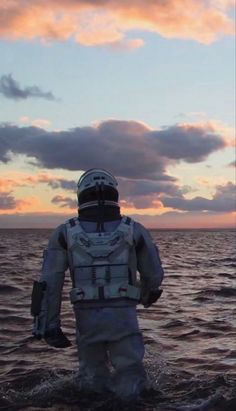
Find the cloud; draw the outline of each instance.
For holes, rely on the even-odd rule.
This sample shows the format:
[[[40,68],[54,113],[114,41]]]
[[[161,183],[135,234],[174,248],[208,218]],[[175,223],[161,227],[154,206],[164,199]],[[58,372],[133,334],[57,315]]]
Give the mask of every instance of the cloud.
[[[55,178],[48,182],[48,183],[53,189],[62,188],[62,189],[75,192],[77,189],[77,185],[76,181],[72,180],[70,180],[59,178]]]
[[[14,196],[11,195],[11,192],[0,192],[0,210],[9,210],[14,209],[19,205],[20,201],[15,199]]]
[[[123,201],[121,202],[121,206],[125,209],[145,210],[150,209],[148,210],[153,209],[161,211],[163,210],[163,206],[162,202],[158,199],[158,194],[146,195],[148,194],[142,194],[144,195],[126,196],[125,196]]]
[[[59,176],[54,175],[44,172],[33,175],[28,175],[27,173],[19,172],[4,173],[0,179],[0,192],[12,190],[18,187],[34,187],[38,184],[46,184],[53,189],[61,189],[69,191],[76,192],[77,186],[76,181],[72,180],[68,180]]]
[[[139,180],[124,178],[118,178],[119,186],[122,186],[122,195],[126,196],[130,195],[130,196],[159,193],[160,194],[164,192],[170,194],[175,195],[180,192],[172,185],[178,180],[174,178],[167,175],[163,174],[163,176],[156,176],[155,181],[153,180],[137,179]]]
[[[18,181],[14,179],[10,178],[0,178],[0,194],[4,193],[6,190],[10,190],[21,185],[22,184]]]
[[[16,199],[13,194],[12,191],[2,191],[2,188],[0,184],[0,214],[2,214],[2,210],[6,210],[7,212],[14,213],[18,211],[22,212],[32,211],[34,207],[35,208],[41,207],[40,206],[40,202],[38,198],[36,197],[24,197],[24,199]]]
[[[210,124],[181,124],[156,130],[151,129],[148,125],[134,121],[127,121],[109,120],[92,126],[72,129],[65,131],[54,132],[33,127],[22,127],[6,124],[0,125],[0,160],[8,163],[14,154],[23,154],[36,161],[39,166],[51,169],[63,169],[80,171],[95,167],[109,169],[119,180],[120,199],[126,202],[126,206],[139,209],[150,208],[162,209],[163,207],[183,209],[206,209],[215,210],[214,201],[202,198],[193,200],[186,200],[183,195],[190,192],[190,187],[179,187],[177,179],[167,173],[168,165],[175,165],[181,161],[196,163],[203,161],[211,154],[227,146],[221,127],[221,134]],[[20,179],[20,185],[26,185],[44,183],[48,185],[53,189],[60,189],[76,192],[76,181],[67,179],[47,173],[40,173],[32,176],[25,176]],[[63,207],[75,207],[76,201],[60,195],[53,198],[53,204],[59,204]],[[228,199],[223,207],[229,207]]]
[[[18,154],[24,154],[29,157],[35,157],[39,165],[50,169],[59,168],[71,170],[85,170],[92,167],[99,167],[106,168],[118,176],[128,178],[139,178],[158,179],[161,174],[164,178],[166,167],[170,164],[175,164],[181,161],[195,163],[203,161],[212,153],[225,147],[224,135],[218,133],[216,129],[206,124],[205,128],[201,125],[177,125],[158,130],[153,130],[141,123],[133,121],[125,121],[109,120],[101,123],[96,126],[75,128],[67,131],[52,132],[34,127],[22,127],[6,124],[0,125],[0,161],[5,162],[10,161],[9,153]]]
[[[204,211],[227,212],[232,212],[236,210],[236,185],[229,181],[226,185],[216,187],[216,191],[212,199],[208,199],[200,196],[190,199],[186,199],[182,196],[176,197],[162,197],[162,202],[165,207],[169,207],[180,210],[193,211]]]
[[[77,183],[73,180],[68,180],[64,178],[46,173],[40,173],[34,176],[25,176],[21,181],[22,184],[30,184],[45,183],[51,187],[53,189],[58,189],[58,188],[66,190],[75,192],[77,188]]]
[[[148,208],[152,215],[157,211],[163,213],[168,209],[172,209],[195,212],[201,211],[230,212],[234,211],[236,199],[235,194],[235,185],[231,182],[218,183],[215,188],[215,193],[211,199],[198,196],[189,200],[184,197],[185,194],[196,191],[189,186],[179,186],[177,180],[171,176],[163,175],[163,180],[161,174],[155,181],[142,179],[118,178],[120,198],[120,204],[125,213],[127,211],[133,213],[135,209],[143,214]],[[31,176],[24,173],[15,173],[8,178],[4,176],[0,181],[1,206],[7,206],[6,209],[21,209],[25,211],[28,208],[42,206],[36,202],[34,198],[30,198],[22,200],[15,200],[11,191],[18,187],[34,187],[38,184],[46,184],[54,190],[62,189],[74,193],[72,198],[61,194],[54,196],[51,200],[52,204],[57,204],[61,207],[66,208],[77,209],[76,193],[77,185],[76,181],[70,180],[46,173],[41,173]],[[209,185],[213,188],[213,182],[218,180],[216,179]]]
[[[49,128],[51,126],[51,122],[47,119],[43,118],[30,119],[30,117],[26,116],[21,116],[18,121],[19,121],[19,123],[26,125],[32,125],[36,127],[43,128]]]
[[[55,101],[56,99],[52,93],[53,92],[46,92],[42,91],[39,87],[35,85],[33,86],[28,86],[24,88],[21,87],[17,81],[13,78],[11,74],[7,74],[9,75],[2,75],[0,78],[0,93],[5,97],[9,99],[18,100],[24,100],[30,98],[42,98],[48,100]]]
[[[158,208],[157,200],[161,194],[172,195],[182,195],[182,190],[177,185],[177,179],[171,176],[164,174],[156,175],[155,180],[142,179],[118,178],[119,190],[121,200],[125,200],[124,206],[134,208],[142,209],[150,207],[154,207]]]
[[[32,120],[31,124],[36,127],[43,128],[49,127],[51,124],[49,120],[40,118],[38,119]]]
[[[147,5],[147,0],[102,0],[98,1],[90,0],[47,0],[35,0],[31,2],[21,0],[1,1],[0,8],[0,37],[11,39],[40,39],[47,42],[52,41],[65,41],[72,38],[77,42],[86,46],[101,46],[108,45],[116,47],[119,43],[128,45],[132,48],[142,46],[140,39],[126,39],[125,36],[134,30],[140,30],[155,33],[166,38],[190,39],[207,44],[224,35],[234,35],[234,25],[229,11],[234,7],[232,0],[220,0],[216,1],[208,0],[149,0]]]
[[[111,50],[118,51],[131,51],[139,48],[144,46],[145,43],[144,40],[140,39],[122,39],[124,40],[114,41],[114,42],[109,44],[108,46]]]
[[[64,207],[77,210],[78,206],[77,201],[70,198],[71,197],[66,197],[62,195],[58,195],[54,197],[53,197],[51,201],[54,204],[60,204],[60,207]]]

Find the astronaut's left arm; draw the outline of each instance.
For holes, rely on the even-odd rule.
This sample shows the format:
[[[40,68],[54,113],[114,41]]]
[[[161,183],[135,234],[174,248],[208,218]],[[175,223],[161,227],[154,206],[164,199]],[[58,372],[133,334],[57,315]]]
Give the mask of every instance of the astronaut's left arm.
[[[33,297],[34,290],[32,296],[32,301],[33,311],[37,302],[39,303],[35,312],[31,313],[35,316],[33,334],[38,338],[44,337],[47,341],[48,336],[55,336],[61,333],[61,327],[60,316],[62,292],[64,282],[65,272],[68,267],[68,261],[66,247],[66,241],[64,246],[62,239],[65,239],[66,233],[64,225],[60,225],[53,233],[49,241],[48,246],[44,253],[42,270],[39,282],[35,282],[35,287],[40,289],[38,295]],[[40,291],[41,293],[41,302],[40,299]],[[39,312],[37,316],[37,309]]]
[[[164,272],[159,254],[159,251],[157,246],[154,242],[149,232],[140,224],[136,222],[134,226],[134,238],[136,246],[137,268],[140,274],[141,286],[141,302],[146,308],[153,304],[160,297],[162,292],[159,288],[163,280]]]

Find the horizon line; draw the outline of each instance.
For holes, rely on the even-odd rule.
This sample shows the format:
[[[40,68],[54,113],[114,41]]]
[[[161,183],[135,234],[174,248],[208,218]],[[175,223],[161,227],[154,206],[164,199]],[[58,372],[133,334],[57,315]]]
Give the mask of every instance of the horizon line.
[[[197,230],[195,231],[204,230],[236,230],[236,226],[228,227],[230,226],[226,227],[144,227],[148,230],[157,230],[161,231],[170,230]],[[54,230],[58,227],[0,227],[0,230]]]

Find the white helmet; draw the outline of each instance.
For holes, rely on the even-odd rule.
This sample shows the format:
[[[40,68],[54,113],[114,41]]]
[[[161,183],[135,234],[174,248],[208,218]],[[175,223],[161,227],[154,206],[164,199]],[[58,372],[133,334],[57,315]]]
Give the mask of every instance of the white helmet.
[[[80,210],[85,208],[99,205],[102,200],[102,205],[118,206],[118,202],[117,181],[113,175],[105,170],[97,168],[93,168],[85,172],[80,178],[78,182],[78,188],[77,193],[79,206]],[[103,193],[107,192],[111,192],[115,193],[115,198],[107,199],[105,194],[103,199]],[[86,196],[86,193],[92,193],[96,193],[96,197],[90,195]]]

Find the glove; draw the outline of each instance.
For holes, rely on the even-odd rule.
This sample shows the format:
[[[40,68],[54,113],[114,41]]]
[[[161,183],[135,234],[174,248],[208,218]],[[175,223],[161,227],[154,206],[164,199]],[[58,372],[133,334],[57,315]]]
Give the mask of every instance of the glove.
[[[65,335],[62,331],[61,328],[56,328],[58,329],[53,329],[45,332],[44,338],[47,344],[53,347],[58,348],[66,348],[72,345],[68,338]]]
[[[141,296],[141,303],[143,304],[144,308],[148,308],[149,307],[157,301],[160,297],[163,291],[162,289],[157,289],[159,288],[148,291]]]

